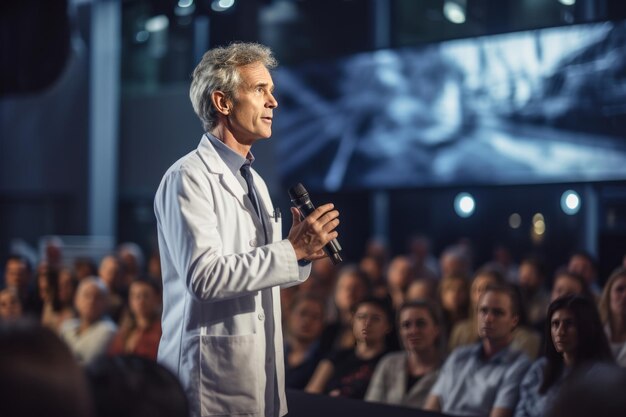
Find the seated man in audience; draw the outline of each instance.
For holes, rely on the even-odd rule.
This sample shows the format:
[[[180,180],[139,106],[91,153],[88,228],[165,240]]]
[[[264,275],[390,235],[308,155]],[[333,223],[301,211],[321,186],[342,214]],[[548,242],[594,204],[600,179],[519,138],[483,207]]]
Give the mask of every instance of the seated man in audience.
[[[453,351],[443,366],[439,377],[426,402],[425,409],[456,415],[469,415],[497,417],[507,417],[512,415],[518,400],[520,382],[531,363],[524,354],[510,348],[513,331],[519,322],[519,308],[516,296],[511,287],[500,285],[488,287],[479,299],[477,310],[477,321],[478,331],[481,341],[477,344],[461,347]]]
[[[32,269],[30,264],[26,258],[18,255],[10,255],[6,261],[4,278],[5,278],[4,286],[7,288],[13,288],[19,297],[23,313],[34,318],[40,317],[42,309],[42,303],[39,297],[36,293],[36,289],[32,281]]]
[[[91,277],[82,280],[78,287],[75,298],[75,307],[78,313],[78,318],[66,320],[61,327],[61,336],[68,344],[81,364],[87,364],[105,353],[117,330],[116,326],[105,314],[107,307],[106,303],[107,297],[107,288],[99,279]]]

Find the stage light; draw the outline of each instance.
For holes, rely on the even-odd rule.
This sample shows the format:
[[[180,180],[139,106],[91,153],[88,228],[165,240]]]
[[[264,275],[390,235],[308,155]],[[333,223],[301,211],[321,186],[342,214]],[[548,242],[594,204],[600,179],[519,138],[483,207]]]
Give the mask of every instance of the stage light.
[[[521,225],[521,217],[518,213],[514,213],[510,215],[509,220],[509,226],[514,229],[518,229]]]
[[[575,191],[571,190],[567,190],[562,194],[561,199],[561,207],[564,212],[569,215],[573,215],[579,212],[581,204],[580,196]]]
[[[465,22],[466,18],[466,0],[444,0],[443,12],[444,16],[451,22],[457,24],[461,24]]]
[[[195,5],[193,0],[179,0],[176,7],[175,6],[175,11],[174,11],[176,16],[183,17],[191,15],[195,12]]]
[[[235,0],[213,0],[211,7],[214,11],[221,12],[222,12],[230,8],[235,4]]]
[[[146,30],[153,33],[162,31],[167,29],[169,25],[169,19],[164,15],[160,15],[149,18],[146,22],[145,25]]]
[[[470,217],[473,213],[475,209],[475,201],[472,195],[465,192],[461,192],[455,197],[454,206],[456,213],[461,217],[465,218]]]
[[[571,6],[575,4],[576,2],[576,0],[559,0],[560,3],[566,6]]]

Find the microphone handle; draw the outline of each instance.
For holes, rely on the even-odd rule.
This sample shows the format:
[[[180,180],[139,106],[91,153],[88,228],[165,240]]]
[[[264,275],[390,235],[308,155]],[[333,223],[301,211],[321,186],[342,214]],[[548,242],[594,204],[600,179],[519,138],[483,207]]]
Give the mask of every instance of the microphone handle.
[[[336,265],[343,261],[343,260],[339,252],[343,249],[342,248],[336,238],[328,242],[323,248],[324,251],[329,257],[335,266]],[[313,212],[315,208],[309,199],[296,207],[301,211],[301,218],[302,220]]]

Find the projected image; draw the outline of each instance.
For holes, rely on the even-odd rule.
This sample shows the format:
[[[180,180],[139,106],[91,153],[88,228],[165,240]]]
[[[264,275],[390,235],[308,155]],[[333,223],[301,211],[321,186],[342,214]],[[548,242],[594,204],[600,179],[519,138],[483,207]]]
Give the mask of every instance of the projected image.
[[[387,188],[458,184],[507,184],[626,179],[626,22],[583,25],[445,42],[414,49],[383,50],[354,56],[343,60],[275,70],[274,77],[279,101],[273,134],[281,162],[278,167],[284,182],[302,181],[308,188],[329,191],[351,188]]]

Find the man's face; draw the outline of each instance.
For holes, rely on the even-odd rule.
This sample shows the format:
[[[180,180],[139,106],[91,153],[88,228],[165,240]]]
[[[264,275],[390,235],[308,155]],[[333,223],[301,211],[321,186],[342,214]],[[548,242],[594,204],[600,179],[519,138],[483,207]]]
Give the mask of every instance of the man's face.
[[[89,322],[95,322],[102,316],[105,311],[106,305],[106,301],[105,296],[96,283],[89,282],[80,285],[75,298],[75,306],[81,320]]]
[[[507,294],[493,291],[488,291],[480,298],[477,312],[478,320],[478,333],[481,338],[487,339],[493,341],[503,341],[509,338],[518,321],[518,317],[512,314],[512,305],[510,297]]]
[[[576,273],[582,276],[588,284],[592,284],[595,280],[595,273],[593,264],[586,257],[579,255],[574,255],[570,260],[568,267],[568,271]]]
[[[268,69],[262,63],[259,62],[243,66],[238,69],[241,79],[241,83],[234,97],[232,109],[228,117],[228,127],[239,143],[251,145],[260,138],[269,138],[272,133],[273,110],[278,104],[273,95],[274,85]]]
[[[6,263],[5,270],[5,280],[6,286],[14,288],[21,289],[28,285],[28,270],[26,265],[21,261],[17,259],[11,259]]]

